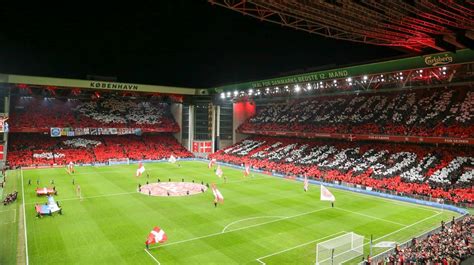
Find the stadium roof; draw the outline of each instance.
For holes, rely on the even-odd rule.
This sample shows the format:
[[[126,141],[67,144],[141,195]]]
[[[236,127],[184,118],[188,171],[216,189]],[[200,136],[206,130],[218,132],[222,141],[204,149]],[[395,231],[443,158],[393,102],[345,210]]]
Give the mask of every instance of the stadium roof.
[[[0,45],[0,73],[78,79],[91,75],[114,77],[120,82],[143,84],[157,84],[175,87],[192,87],[205,88],[226,84],[313,71],[317,68],[337,68],[337,66],[385,60],[389,58],[421,55],[414,50],[406,51],[393,46],[372,45],[362,42],[343,41],[348,34],[339,35],[331,29],[331,38],[294,29],[298,25],[288,20],[285,27],[252,18],[211,3],[241,3],[245,1],[202,1],[175,0],[171,1],[148,1],[144,3],[116,3],[112,5],[97,5],[77,4],[72,7],[68,4],[31,3],[27,5],[19,3],[17,9],[6,5],[0,12],[2,31]],[[319,4],[335,5],[334,11],[347,12],[338,6],[344,5],[353,8],[361,8],[359,3],[373,4],[380,1],[295,1],[290,3]],[[450,26],[444,26],[451,37],[468,38],[470,30]],[[423,49],[422,54],[436,53],[440,45],[448,43],[437,39],[444,36],[423,32],[420,36],[424,34],[435,40],[436,47]],[[285,4],[291,1],[247,1],[246,5],[265,2]],[[421,23],[408,23],[412,28],[423,24]],[[430,44],[428,37],[419,38]],[[358,18],[365,27],[365,18]],[[407,25],[406,35],[412,31]],[[350,15],[344,15],[339,19],[346,19]],[[382,1],[384,5],[393,1]],[[421,20],[431,22],[426,17]],[[466,1],[467,8],[472,5]],[[379,15],[374,13],[374,20]],[[275,15],[265,18],[273,19]],[[447,7],[448,12],[453,7]]]
[[[416,1],[397,0],[385,1],[360,1],[344,0],[322,1],[294,0],[208,0],[212,3],[262,20],[279,24],[288,27],[332,38],[370,44],[394,47],[420,52],[427,48],[443,51],[467,48],[472,45],[474,38],[474,5],[472,1],[456,1],[452,0],[430,1],[426,0]]]

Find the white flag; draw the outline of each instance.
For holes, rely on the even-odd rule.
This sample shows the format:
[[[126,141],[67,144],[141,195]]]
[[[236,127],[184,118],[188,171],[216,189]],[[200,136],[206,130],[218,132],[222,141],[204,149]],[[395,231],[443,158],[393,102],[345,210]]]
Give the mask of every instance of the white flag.
[[[327,188],[322,185],[321,186],[321,197],[320,195],[321,200],[326,201],[334,201],[336,200],[334,196]]]
[[[171,155],[168,161],[171,163],[173,163],[173,164],[177,162],[177,159],[172,155]]]

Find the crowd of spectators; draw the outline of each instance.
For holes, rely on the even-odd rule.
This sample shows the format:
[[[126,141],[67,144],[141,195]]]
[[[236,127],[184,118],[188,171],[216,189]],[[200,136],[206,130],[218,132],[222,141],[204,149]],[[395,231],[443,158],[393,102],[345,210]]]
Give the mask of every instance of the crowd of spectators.
[[[384,262],[391,264],[459,264],[464,260],[474,254],[474,247],[473,234],[474,224],[472,216],[468,216],[458,221],[453,223],[450,227],[446,227],[443,222],[441,231],[428,236],[427,238],[420,240],[413,239],[409,247],[403,248],[397,247],[394,254],[387,257]]]
[[[317,140],[276,137],[254,137],[243,141],[209,156],[218,160],[240,165],[247,164],[257,169],[289,175],[305,175],[317,179],[323,179],[327,181],[340,181],[367,186],[380,190],[394,191],[401,193],[428,196],[445,199],[455,202],[474,203],[474,150],[468,147],[456,146],[438,146],[367,142],[355,142],[328,140]]]
[[[372,94],[325,96],[306,99],[298,99],[291,102],[274,103],[266,105],[257,106],[257,114],[238,127],[240,131],[285,131],[331,133],[399,135],[433,136],[446,137],[458,137],[463,138],[474,137],[474,91],[470,88],[447,88],[443,89],[390,92]]]
[[[155,160],[166,159],[172,154],[178,158],[192,157],[192,153],[188,151],[181,145],[177,141],[174,137],[168,134],[158,134],[138,136],[134,135],[118,136],[92,136],[70,137],[53,138],[47,135],[30,133],[15,133],[10,135],[8,156],[8,162],[10,166],[15,167],[19,166],[56,165],[65,165],[71,162],[76,164],[93,163],[106,163],[109,159],[120,158],[128,158],[132,160]]]
[[[18,193],[16,190],[15,192],[9,193],[5,198],[3,201],[3,205],[5,206],[16,201]]]
[[[12,99],[14,108],[12,108],[9,121],[10,127],[10,131],[14,132],[25,131],[49,131],[50,127],[93,128],[139,128],[145,131],[174,132],[179,131],[179,127],[171,115],[169,104],[158,99],[154,99],[143,97],[121,97],[111,94],[105,94],[99,98],[84,100],[65,101],[60,99],[52,98],[25,97]]]

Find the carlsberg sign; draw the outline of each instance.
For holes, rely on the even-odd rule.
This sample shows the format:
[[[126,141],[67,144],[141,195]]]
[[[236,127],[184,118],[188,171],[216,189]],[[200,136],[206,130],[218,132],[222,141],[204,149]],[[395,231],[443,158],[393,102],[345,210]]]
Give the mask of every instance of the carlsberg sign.
[[[443,54],[445,55],[440,55],[428,56],[424,57],[425,64],[431,66],[445,65],[453,62],[453,57],[448,54]]]

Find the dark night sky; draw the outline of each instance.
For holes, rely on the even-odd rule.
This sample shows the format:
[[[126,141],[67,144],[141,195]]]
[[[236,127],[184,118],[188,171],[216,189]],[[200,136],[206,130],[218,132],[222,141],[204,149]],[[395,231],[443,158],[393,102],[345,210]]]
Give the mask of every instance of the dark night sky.
[[[7,73],[84,79],[89,74],[119,77],[117,81],[150,84],[197,87],[207,87],[272,77],[295,71],[302,71],[327,65],[343,65],[403,55],[402,52],[387,48],[334,40],[261,21],[208,3],[204,0],[157,0],[153,1],[131,1],[128,5],[116,3],[107,7],[93,6],[80,1],[75,5],[47,7],[42,1],[41,6],[3,7],[0,11],[0,73]]]

